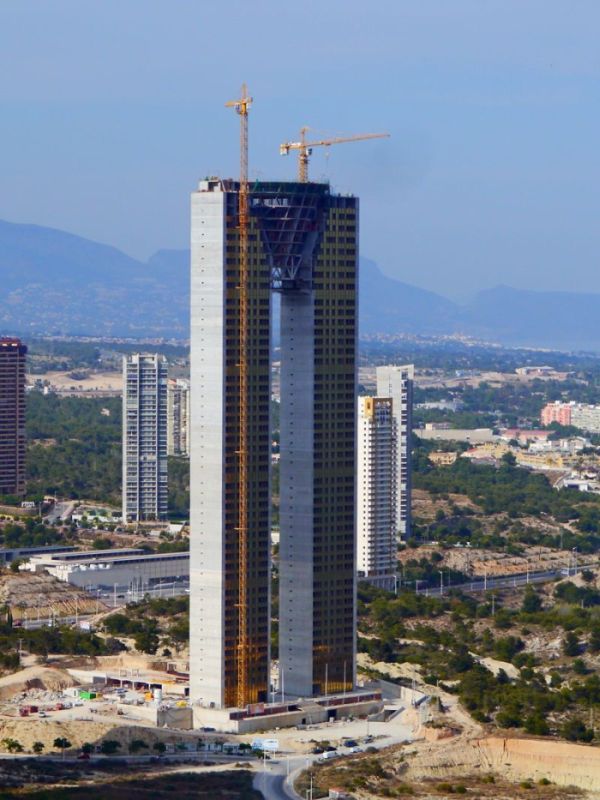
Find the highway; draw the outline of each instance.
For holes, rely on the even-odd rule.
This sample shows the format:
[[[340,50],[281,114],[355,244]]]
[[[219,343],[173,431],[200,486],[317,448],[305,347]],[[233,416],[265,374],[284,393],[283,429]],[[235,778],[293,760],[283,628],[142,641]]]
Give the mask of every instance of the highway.
[[[524,573],[484,578],[465,583],[439,586],[424,589],[418,588],[415,592],[429,596],[439,596],[447,594],[450,589],[475,592],[482,592],[494,589],[517,587],[529,584],[541,583],[576,575],[581,570],[592,567],[597,567],[597,564],[591,565],[586,564],[570,569],[562,568],[540,571],[532,571]]]

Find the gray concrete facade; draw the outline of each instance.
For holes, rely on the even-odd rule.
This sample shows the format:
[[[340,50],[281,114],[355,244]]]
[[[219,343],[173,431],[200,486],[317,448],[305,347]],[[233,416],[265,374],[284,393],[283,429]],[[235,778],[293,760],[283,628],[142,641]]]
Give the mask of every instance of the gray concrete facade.
[[[281,386],[280,429],[281,456],[280,461],[280,523],[283,534],[280,541],[280,583],[285,587],[280,596],[279,628],[280,632],[280,684],[288,695],[311,696],[313,687],[313,548],[314,506],[313,502],[314,460],[314,294],[283,294],[281,298]]]
[[[221,192],[198,192],[192,194],[191,217],[191,438],[190,481],[191,502],[190,573],[190,663],[194,665],[190,673],[190,696],[192,700],[221,707],[224,703],[224,551],[223,465],[224,417],[224,319],[225,195]]]

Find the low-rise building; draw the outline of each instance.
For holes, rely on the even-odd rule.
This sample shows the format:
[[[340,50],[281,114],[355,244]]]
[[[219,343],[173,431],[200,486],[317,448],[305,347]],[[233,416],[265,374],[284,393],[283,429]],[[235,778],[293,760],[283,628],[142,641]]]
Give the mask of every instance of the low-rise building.
[[[452,451],[448,452],[444,451],[433,451],[428,455],[428,460],[436,466],[451,466],[457,460],[458,454],[456,451]]]
[[[145,589],[151,589],[167,582],[181,582],[187,584],[189,580],[189,552],[150,554],[135,548],[129,549],[83,551],[34,555],[23,568],[34,572],[43,570],[53,575],[58,579],[88,590],[104,589],[121,591],[133,588],[142,595]]]

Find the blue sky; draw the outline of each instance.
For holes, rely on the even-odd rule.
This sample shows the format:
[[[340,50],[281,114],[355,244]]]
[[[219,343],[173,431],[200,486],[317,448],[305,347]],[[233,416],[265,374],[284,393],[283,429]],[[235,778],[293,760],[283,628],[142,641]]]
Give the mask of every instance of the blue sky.
[[[459,299],[499,283],[520,287],[600,292],[599,158],[600,126],[600,4],[595,0],[308,0],[296,3],[253,0],[0,0],[0,135],[2,141],[0,219],[54,226],[115,245],[142,259],[160,247],[187,247],[189,193],[204,174],[236,175],[238,167],[238,129],[236,116],[223,105],[246,79],[255,98],[251,121],[251,176],[294,178],[295,161],[278,156],[279,142],[296,138],[301,125],[311,125],[319,136],[389,130],[392,139],[333,147],[328,158],[315,150],[311,176],[328,178],[337,189],[361,196],[361,251],[394,277]]]

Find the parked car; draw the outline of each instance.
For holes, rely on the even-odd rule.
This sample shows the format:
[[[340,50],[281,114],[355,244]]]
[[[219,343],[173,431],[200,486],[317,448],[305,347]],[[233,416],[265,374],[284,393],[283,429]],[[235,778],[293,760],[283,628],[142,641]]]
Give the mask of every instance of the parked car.
[[[338,755],[337,751],[333,750],[329,750],[325,752],[324,752],[322,756],[321,755],[321,760],[327,760],[332,759],[338,756]]]

